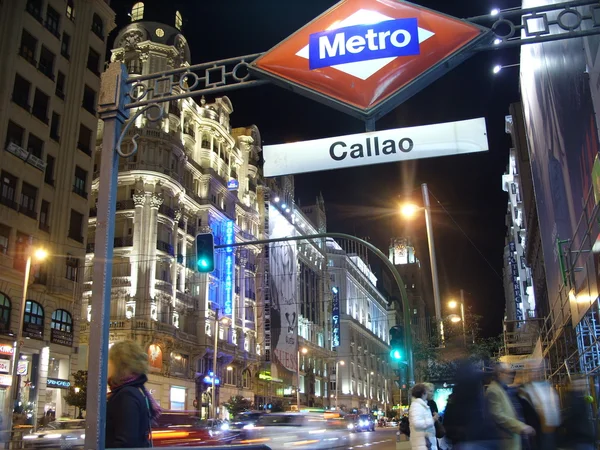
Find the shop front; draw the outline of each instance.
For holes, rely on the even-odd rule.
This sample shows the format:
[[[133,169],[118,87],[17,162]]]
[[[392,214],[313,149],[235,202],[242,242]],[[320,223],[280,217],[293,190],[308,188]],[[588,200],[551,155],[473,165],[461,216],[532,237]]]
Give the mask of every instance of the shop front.
[[[14,347],[8,343],[0,343],[0,411],[4,411],[7,406],[7,402],[9,402],[9,388],[12,384],[11,367],[12,367],[11,360],[14,353]]]

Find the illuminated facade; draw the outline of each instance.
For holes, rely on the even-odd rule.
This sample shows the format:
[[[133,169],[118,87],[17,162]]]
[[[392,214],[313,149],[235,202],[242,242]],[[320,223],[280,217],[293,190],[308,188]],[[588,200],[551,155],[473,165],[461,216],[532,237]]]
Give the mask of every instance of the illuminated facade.
[[[506,354],[527,354],[531,352],[539,334],[539,323],[530,319],[535,319],[537,310],[531,270],[527,263],[526,252],[528,241],[527,219],[523,199],[524,191],[531,192],[524,183],[531,183],[530,167],[522,162],[523,149],[517,149],[518,144],[526,147],[526,143],[519,142],[518,117],[506,116],[506,130],[511,136],[514,145],[509,154],[509,163],[507,172],[502,177],[502,188],[508,195],[508,202],[506,216],[507,233],[504,251],[504,282],[506,303],[504,329]],[[525,171],[523,180],[520,171]]]
[[[348,410],[356,409],[360,411],[376,410],[386,411],[392,402],[392,391],[394,387],[394,371],[389,359],[389,329],[395,324],[391,323],[393,317],[388,311],[388,302],[377,288],[377,279],[366,262],[366,258],[355,253],[349,253],[333,240],[327,240],[327,248],[328,270],[332,286],[332,291],[338,291],[340,302],[340,345],[336,350],[337,358],[344,361],[344,365],[338,365],[339,371],[338,379],[339,383],[338,404]]]
[[[36,425],[51,410],[57,418],[75,413],[64,401],[65,388],[78,364],[80,300],[88,207],[92,167],[93,131],[97,126],[96,105],[108,34],[114,27],[115,14],[105,0],[13,0],[0,2],[0,62],[2,69],[0,84],[0,134],[3,144],[0,154],[1,189],[0,206],[0,408],[6,429],[8,422],[4,407],[9,405],[7,386],[11,384],[10,369],[11,350],[19,324],[26,260],[32,248],[44,247],[50,256],[43,263],[33,262],[24,316],[19,385],[19,406],[13,423]]]
[[[124,147],[131,149],[131,136],[139,134],[137,155],[120,161],[117,196],[110,340],[135,339],[148,349],[151,365],[148,388],[164,409],[179,410],[199,409],[203,418],[207,416],[212,401],[211,374],[216,372],[219,416],[226,416],[222,406],[235,394],[253,400],[253,380],[261,350],[257,336],[256,288],[255,284],[257,247],[225,248],[216,252],[215,270],[210,275],[196,272],[194,241],[199,232],[212,232],[216,246],[261,238],[261,232],[256,191],[261,179],[258,163],[261,139],[257,127],[231,129],[230,120],[233,106],[226,96],[197,103],[188,98],[165,104],[165,117],[156,123],[140,117],[124,140]],[[112,53],[112,61],[123,61],[132,76],[190,65],[190,51],[185,37],[181,34],[182,14],[173,10],[174,26],[150,21],[154,10],[137,1],[131,11],[132,23],[119,31]],[[90,305],[97,213],[94,202],[97,197],[100,154],[97,150],[91,202],[86,263],[82,335],[87,340],[88,322],[93,312]],[[218,338],[218,361],[216,369],[212,367],[215,332]],[[100,127],[96,149],[100,151],[102,131]]]

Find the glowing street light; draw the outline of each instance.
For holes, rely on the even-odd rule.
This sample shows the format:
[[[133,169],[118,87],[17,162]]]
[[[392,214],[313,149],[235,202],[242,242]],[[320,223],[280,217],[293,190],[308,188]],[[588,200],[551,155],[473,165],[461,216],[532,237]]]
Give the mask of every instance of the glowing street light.
[[[451,322],[453,323],[457,323],[461,322],[461,317],[457,315],[453,315],[449,316]]]
[[[493,73],[496,74],[497,74],[502,70],[502,66],[498,65],[495,65],[493,69]]]
[[[401,206],[400,211],[403,216],[407,218],[414,218],[419,210],[422,209],[417,206],[413,204],[405,204]]]
[[[458,306],[458,302],[454,300],[450,300],[448,304],[449,308],[454,309]]]
[[[494,16],[498,15],[500,12],[501,11],[497,8],[495,8],[491,10],[491,15]]]

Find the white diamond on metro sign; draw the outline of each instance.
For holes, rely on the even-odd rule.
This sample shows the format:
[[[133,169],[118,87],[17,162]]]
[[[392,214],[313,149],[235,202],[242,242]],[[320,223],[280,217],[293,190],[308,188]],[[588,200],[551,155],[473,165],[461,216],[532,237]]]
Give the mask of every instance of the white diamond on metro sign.
[[[347,74],[365,81],[398,57],[388,57],[379,59],[343,64],[333,66],[331,67]],[[355,13],[346,18],[345,20],[336,22],[326,29],[331,30],[358,25],[374,25],[386,21],[395,19],[374,11],[360,9]],[[425,41],[436,34],[420,27],[418,28],[419,38],[419,44]],[[309,60],[309,45],[307,45],[296,53],[297,56]]]

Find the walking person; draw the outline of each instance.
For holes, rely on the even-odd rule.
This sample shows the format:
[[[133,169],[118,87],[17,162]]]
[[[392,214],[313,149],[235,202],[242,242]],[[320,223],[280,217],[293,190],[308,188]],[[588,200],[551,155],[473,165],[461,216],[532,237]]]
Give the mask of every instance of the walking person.
[[[488,402],[491,416],[498,429],[500,436],[500,450],[522,450],[521,436],[535,436],[535,430],[530,426],[518,419],[516,411],[507,391],[509,385],[514,382],[515,372],[505,365],[499,364],[496,369],[496,376],[487,389],[486,395]]]
[[[589,387],[587,378],[578,378],[571,381],[566,399],[566,406],[563,413],[563,419],[562,428],[563,434],[561,447],[572,450],[594,450],[596,438],[590,398],[588,394]]]
[[[410,437],[411,450],[438,450],[435,428],[435,423],[438,419],[437,412],[432,414],[431,410],[427,403],[427,386],[421,383],[415,385],[412,389],[412,394],[413,400],[410,406],[409,413]]]
[[[107,402],[106,419],[106,448],[142,448],[151,447],[151,426],[160,414],[160,408],[144,387],[147,381],[148,363],[148,355],[135,341],[122,341],[114,344],[109,350],[108,371],[108,382],[110,389]]]

